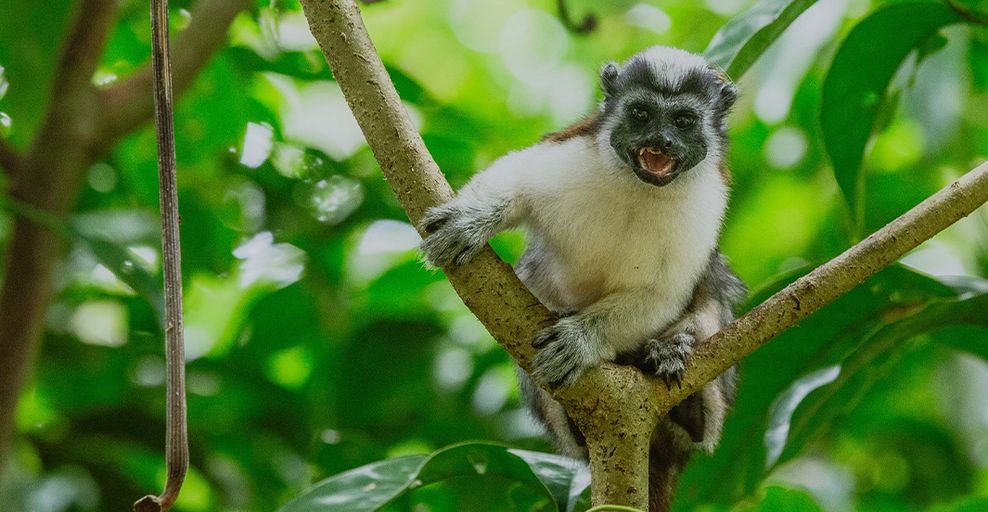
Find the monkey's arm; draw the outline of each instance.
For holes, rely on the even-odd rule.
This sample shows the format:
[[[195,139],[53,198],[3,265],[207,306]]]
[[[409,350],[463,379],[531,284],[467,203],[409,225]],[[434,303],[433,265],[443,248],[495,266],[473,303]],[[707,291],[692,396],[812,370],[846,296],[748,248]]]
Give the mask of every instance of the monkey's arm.
[[[537,172],[542,159],[537,150],[543,145],[537,145],[501,157],[485,170],[477,174],[462,188],[454,199],[442,205],[429,209],[422,221],[422,228],[428,233],[421,247],[429,261],[440,266],[452,264],[461,265],[469,261],[496,233],[515,226],[522,221],[526,213],[526,192],[530,187],[531,175]]]

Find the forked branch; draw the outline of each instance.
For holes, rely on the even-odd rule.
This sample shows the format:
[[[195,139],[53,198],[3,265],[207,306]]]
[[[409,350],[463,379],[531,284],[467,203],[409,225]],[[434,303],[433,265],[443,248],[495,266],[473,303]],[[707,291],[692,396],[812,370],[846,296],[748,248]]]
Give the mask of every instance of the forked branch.
[[[683,399],[778,334],[846,292],[988,200],[988,162],[974,170],[873,235],[764,302],[697,349],[692,356],[681,388],[671,391],[632,368],[609,364],[587,372],[574,387],[555,394],[586,435],[590,451],[594,504],[611,503],[645,508],[647,468],[642,462],[648,445],[627,449],[629,441],[641,445],[659,417]],[[452,191],[410,121],[361,20],[354,0],[301,0],[307,19],[385,176],[415,226],[428,208],[450,199]],[[529,369],[534,351],[530,343],[535,333],[553,317],[526,289],[506,264],[488,248],[465,266],[443,269],[459,295],[492,335],[524,369]],[[614,417],[623,422],[621,435],[615,435]],[[633,401],[622,399],[628,396],[642,397]]]

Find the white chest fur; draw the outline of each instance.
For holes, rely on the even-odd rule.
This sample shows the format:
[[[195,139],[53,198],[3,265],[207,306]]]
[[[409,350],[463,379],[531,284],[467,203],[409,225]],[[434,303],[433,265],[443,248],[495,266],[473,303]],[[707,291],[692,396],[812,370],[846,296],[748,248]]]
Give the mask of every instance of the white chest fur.
[[[559,145],[570,147],[551,167],[540,169],[527,198],[527,220],[530,242],[546,253],[526,281],[536,294],[561,310],[580,310],[610,294],[635,289],[649,289],[674,316],[688,301],[716,243],[727,200],[727,189],[713,162],[704,161],[663,188],[642,183],[627,169],[599,157],[595,147],[573,140]]]

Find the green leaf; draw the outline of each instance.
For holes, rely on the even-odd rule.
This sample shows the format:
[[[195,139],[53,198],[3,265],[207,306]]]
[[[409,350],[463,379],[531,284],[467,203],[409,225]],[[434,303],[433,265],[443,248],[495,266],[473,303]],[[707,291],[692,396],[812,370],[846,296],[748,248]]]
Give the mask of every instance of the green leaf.
[[[762,54],[789,26],[795,19],[816,2],[816,0],[762,0],[747,11],[733,18],[715,34],[704,53],[706,57],[726,71],[729,76],[737,78],[744,74]]]
[[[768,427],[765,434],[766,458],[766,466],[770,467],[774,465],[783,451],[791,426],[792,415],[801,402],[811,393],[815,390],[834,381],[840,374],[840,365],[833,365],[810,373],[799,379],[776,400],[772,407]]]
[[[124,247],[112,242],[92,237],[78,236],[92,250],[97,259],[119,279],[125,283],[139,295],[145,298],[153,308],[163,326],[165,317],[164,312],[164,301],[161,283],[140,264],[135,261],[134,256]]]
[[[428,456],[410,456],[378,462],[348,471],[320,482],[281,508],[279,512],[326,512],[333,511],[360,512],[377,510],[408,492],[433,483],[460,477],[500,477],[521,483],[540,494],[561,510],[571,511],[590,480],[586,466],[578,461],[560,456],[512,449],[492,443],[463,443],[441,449]]]
[[[955,299],[958,294],[951,288],[930,277],[900,265],[893,265],[801,322],[798,326],[782,333],[773,341],[747,357],[740,365],[741,377],[735,408],[728,420],[719,447],[712,456],[695,458],[687,468],[681,481],[676,510],[688,510],[700,503],[732,504],[755,491],[764,478],[768,456],[765,444],[755,441],[764,437],[770,416],[780,397],[797,381],[811,372],[839,364],[844,375],[844,361],[858,346],[862,339],[875,329],[875,324],[918,309],[936,301]],[[799,275],[787,274],[778,281],[755,294],[749,307],[796,279]],[[732,483],[722,486],[710,487],[707,483],[713,479]],[[820,393],[819,388],[800,403],[813,398]],[[793,418],[793,429],[798,418]]]
[[[909,343],[924,334],[932,333],[953,326],[978,325],[988,328],[988,316],[983,314],[988,308],[988,293],[960,298],[935,301],[923,308],[907,313],[902,318],[889,322],[887,318],[872,332],[864,337],[853,351],[846,358],[839,376],[802,403],[801,409],[794,414],[789,444],[777,462],[782,463],[796,455],[798,451],[834,425],[837,419],[849,413],[856,407],[863,395],[895,368]],[[988,340],[983,335],[976,338],[981,346],[988,344]]]
[[[406,491],[414,481],[418,469],[427,456],[421,455],[412,455],[377,462],[354,469],[327,479],[315,485],[281,508],[279,512],[314,512],[318,511],[361,512],[370,512],[378,509]]]
[[[854,27],[839,49],[825,80],[822,93],[821,124],[825,146],[832,162],[837,182],[854,216],[856,226],[860,226],[863,210],[864,179],[860,169],[866,145],[873,132],[891,80],[907,56],[916,49],[926,47],[927,42],[944,26],[962,21],[954,12],[940,3],[909,2],[889,5],[875,12]]]

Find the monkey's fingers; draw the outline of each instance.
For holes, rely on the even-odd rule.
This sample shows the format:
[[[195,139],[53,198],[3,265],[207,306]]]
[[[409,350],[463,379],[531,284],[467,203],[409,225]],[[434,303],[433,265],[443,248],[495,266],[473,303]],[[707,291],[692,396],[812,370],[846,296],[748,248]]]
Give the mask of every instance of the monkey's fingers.
[[[558,334],[555,330],[551,328],[547,328],[542,331],[536,335],[533,341],[532,346],[537,349],[541,349],[548,345],[557,339]]]

